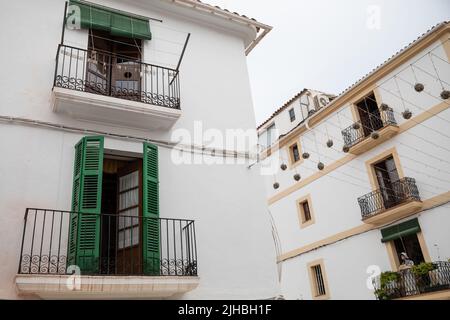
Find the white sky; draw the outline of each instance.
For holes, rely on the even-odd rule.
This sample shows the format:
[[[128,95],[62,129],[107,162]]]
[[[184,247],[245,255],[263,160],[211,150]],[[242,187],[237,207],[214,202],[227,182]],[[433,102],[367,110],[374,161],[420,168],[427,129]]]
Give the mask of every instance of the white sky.
[[[248,64],[257,124],[259,124],[271,115],[273,111],[305,87],[335,94],[339,93],[434,25],[445,20],[450,20],[450,0],[263,0],[204,0],[205,3],[216,5],[248,16],[275,27],[248,56]],[[378,6],[380,14],[379,29],[372,29],[367,26],[371,6]]]

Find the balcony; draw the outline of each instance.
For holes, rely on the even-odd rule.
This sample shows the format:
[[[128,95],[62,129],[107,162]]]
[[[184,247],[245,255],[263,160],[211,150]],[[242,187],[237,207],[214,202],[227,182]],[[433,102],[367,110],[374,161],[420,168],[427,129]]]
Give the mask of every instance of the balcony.
[[[388,108],[377,115],[369,114],[362,120],[356,122],[342,131],[342,134],[345,146],[349,147],[349,152],[356,155],[361,154],[389,139],[393,136],[397,134],[399,129],[396,122],[392,108]]]
[[[53,93],[53,110],[58,113],[66,114],[74,118],[152,130],[169,129],[177,121],[181,114],[180,103],[179,74],[177,70],[154,65],[101,51],[87,50],[59,44],[56,59]]]
[[[410,268],[391,273],[391,280],[384,283],[381,280],[381,276],[374,278],[373,281],[376,297],[381,300],[402,299],[428,299],[432,300],[439,299],[450,299],[450,262],[442,261],[431,263],[433,270],[420,275],[414,273],[412,269]]]
[[[417,187],[413,178],[406,177],[399,180],[392,182],[389,188],[382,188],[378,189],[358,198],[358,202],[360,207],[363,222],[376,225],[386,223],[398,219],[406,217],[418,211],[422,208],[422,204]]]
[[[147,298],[161,298],[184,293],[194,289],[199,283],[197,272],[197,254],[194,221],[190,220],[104,214],[98,215],[43,209],[34,209],[28,208],[25,214],[18,273],[15,280],[19,294],[37,296],[43,298]],[[87,244],[96,234],[100,235],[92,248]],[[74,233],[70,232],[71,224],[78,220]],[[97,230],[87,222],[97,221]],[[144,243],[151,238],[152,243],[151,247],[147,247]],[[147,222],[150,226],[146,233],[142,227]],[[152,249],[152,254],[146,253],[143,247]],[[80,236],[83,229],[84,238]]]

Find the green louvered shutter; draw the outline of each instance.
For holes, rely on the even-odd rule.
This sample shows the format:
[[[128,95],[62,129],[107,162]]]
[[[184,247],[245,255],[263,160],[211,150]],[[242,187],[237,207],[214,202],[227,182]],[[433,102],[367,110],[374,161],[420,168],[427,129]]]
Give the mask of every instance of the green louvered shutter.
[[[103,153],[104,139],[100,136],[90,136],[82,138],[75,148],[74,174],[72,204],[72,213],[70,222],[69,249],[68,259],[69,263],[78,265],[83,273],[98,273],[99,264],[100,224],[103,160]]]
[[[74,6],[78,6],[80,15],[80,28],[91,29],[106,31],[111,33],[111,35],[144,40],[151,40],[152,36],[148,19],[109,8],[76,0],[70,0],[69,5]],[[75,11],[69,9],[69,15],[73,15]]]
[[[143,160],[143,245],[143,252],[144,270],[145,274],[154,275],[159,275],[160,271],[160,224],[158,219],[159,215],[159,193],[158,164],[158,148],[154,145],[148,143],[144,143]]]
[[[81,180],[81,165],[82,161],[83,149],[84,140],[82,139],[76,144],[75,148],[74,167],[73,180],[72,199],[72,203],[70,219],[70,229],[69,233],[68,250],[68,265],[76,265],[76,253],[78,226],[78,216],[77,212],[81,211],[80,210],[79,203],[80,198]]]

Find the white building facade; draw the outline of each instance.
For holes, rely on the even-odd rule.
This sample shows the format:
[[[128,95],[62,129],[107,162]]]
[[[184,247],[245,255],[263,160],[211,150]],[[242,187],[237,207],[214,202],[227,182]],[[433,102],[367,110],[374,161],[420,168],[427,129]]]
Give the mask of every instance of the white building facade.
[[[46,0],[37,2],[15,1],[4,5],[2,24],[15,26],[15,34],[5,27],[1,31],[3,71],[9,76],[2,79],[0,137],[2,156],[0,162],[0,251],[3,257],[0,271],[0,297],[9,299],[28,298],[93,298],[268,299],[278,295],[276,259],[262,176],[236,160],[250,158],[246,150],[219,143],[212,145],[195,139],[196,128],[213,129],[224,135],[228,129],[254,129],[255,125],[246,60],[246,56],[271,28],[252,19],[193,0],[79,1],[65,1]],[[231,164],[211,161],[211,159],[231,160]],[[193,141],[178,141],[187,134]]]
[[[333,95],[310,89],[305,88],[288,101],[286,103],[273,113],[271,117],[258,126],[258,143],[260,147],[260,150],[264,150],[276,141],[280,136],[284,135],[305,121],[310,116],[328,104],[334,97]]]
[[[305,120],[287,129],[281,125],[283,132],[261,153],[262,165],[273,170],[266,176],[266,187],[271,213],[275,222],[281,250],[277,260],[280,265],[282,294],[288,299],[431,299],[450,298],[450,204],[450,129],[450,91],[450,25],[442,22],[353,85]],[[272,117],[259,128],[260,139],[273,122]],[[275,116],[290,119],[289,107],[283,109]]]

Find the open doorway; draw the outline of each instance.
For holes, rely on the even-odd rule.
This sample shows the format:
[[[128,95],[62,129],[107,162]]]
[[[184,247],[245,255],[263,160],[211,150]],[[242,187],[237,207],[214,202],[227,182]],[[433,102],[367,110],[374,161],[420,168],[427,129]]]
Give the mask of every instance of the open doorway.
[[[369,136],[372,132],[380,129],[383,127],[383,123],[381,119],[381,115],[378,106],[374,93],[372,93],[365,97],[360,101],[356,104],[358,112],[359,117],[361,121],[362,128],[365,137]]]
[[[390,208],[398,204],[401,199],[403,199],[401,186],[398,181],[399,181],[399,174],[393,157],[392,155],[387,158],[374,164],[373,166],[375,171],[377,182],[381,192],[383,202],[385,209]]]
[[[401,253],[406,253],[411,260],[413,260],[414,264],[417,265],[425,261],[424,256],[418,237],[416,233],[408,235],[399,237],[392,242],[394,242],[395,252],[396,252],[398,261],[402,262]]]
[[[142,159],[123,156],[105,154],[103,165],[102,198],[102,208],[100,250],[101,274],[142,274],[142,252],[142,185]]]
[[[86,91],[94,93],[119,97],[130,100],[141,101],[141,53],[142,41],[138,39],[133,39],[125,37],[114,36],[107,32],[98,30],[89,30],[88,51],[89,58],[86,70],[87,86]]]

